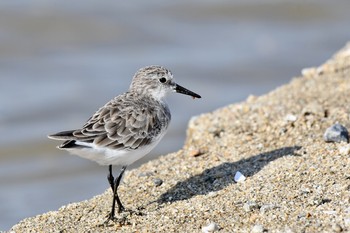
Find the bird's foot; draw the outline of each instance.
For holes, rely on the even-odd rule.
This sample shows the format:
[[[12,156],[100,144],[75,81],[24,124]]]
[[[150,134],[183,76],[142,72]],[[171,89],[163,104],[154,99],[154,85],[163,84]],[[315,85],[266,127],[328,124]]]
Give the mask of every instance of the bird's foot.
[[[121,214],[121,215],[117,217],[110,213],[106,215],[106,220],[101,224],[98,226],[104,227],[113,225],[117,224],[121,226],[131,224],[128,221],[128,214]]]
[[[101,225],[107,226],[111,223],[122,225],[129,225],[128,218],[133,215],[140,216],[146,215],[144,213],[139,210],[134,210],[122,208],[124,209],[120,212],[118,210],[118,216],[112,215],[112,213],[107,214],[105,222],[102,224]]]

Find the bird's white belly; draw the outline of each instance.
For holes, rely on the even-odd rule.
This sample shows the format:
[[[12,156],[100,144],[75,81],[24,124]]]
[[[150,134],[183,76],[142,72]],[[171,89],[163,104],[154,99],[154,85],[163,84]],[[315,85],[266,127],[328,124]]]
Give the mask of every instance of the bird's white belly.
[[[71,153],[79,156],[96,162],[101,165],[120,165],[127,166],[133,163],[148,154],[159,142],[166,132],[162,132],[153,142],[148,145],[146,145],[135,150],[125,149],[121,149],[115,150],[98,146],[92,143],[88,143],[76,141],[76,144],[86,146],[86,148],[72,149],[66,149]]]

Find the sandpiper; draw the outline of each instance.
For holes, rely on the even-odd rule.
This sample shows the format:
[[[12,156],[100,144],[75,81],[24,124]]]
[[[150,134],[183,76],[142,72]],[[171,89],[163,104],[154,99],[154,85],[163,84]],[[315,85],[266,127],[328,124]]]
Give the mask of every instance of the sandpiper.
[[[82,157],[96,162],[101,165],[109,165],[109,172],[107,178],[113,193],[112,208],[108,216],[108,220],[113,220],[115,217],[115,202],[117,202],[119,212],[126,211],[118,196],[117,190],[124,172],[129,165],[148,154],[159,142],[166,132],[170,122],[171,118],[169,107],[165,101],[165,97],[171,92],[175,92],[191,96],[194,98],[201,98],[201,96],[175,83],[171,71],[161,66],[148,66],[137,71],[132,80],[132,82],[128,91],[112,99],[91,116],[87,122],[79,129],[65,131],[54,134],[48,136],[48,138],[65,141],[57,148],[65,150]],[[112,165],[117,165],[121,166],[121,170],[117,178],[114,178],[112,171]]]

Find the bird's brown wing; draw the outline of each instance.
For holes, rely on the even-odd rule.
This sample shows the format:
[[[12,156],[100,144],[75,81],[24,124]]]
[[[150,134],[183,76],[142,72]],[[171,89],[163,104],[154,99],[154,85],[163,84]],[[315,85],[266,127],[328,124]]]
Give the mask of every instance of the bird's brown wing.
[[[164,110],[161,106],[153,107],[148,103],[147,99],[136,99],[127,92],[124,97],[119,96],[109,102],[95,113],[85,124],[81,129],[61,132],[50,136],[50,138],[62,140],[67,140],[59,147],[62,148],[87,147],[92,143],[98,146],[105,147],[112,149],[136,149],[151,143],[154,138],[160,133],[164,124],[167,124],[170,119],[170,114],[167,108]]]

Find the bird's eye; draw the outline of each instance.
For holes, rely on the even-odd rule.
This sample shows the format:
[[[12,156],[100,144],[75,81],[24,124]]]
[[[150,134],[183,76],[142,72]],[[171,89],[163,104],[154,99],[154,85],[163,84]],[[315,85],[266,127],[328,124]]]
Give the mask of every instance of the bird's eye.
[[[166,78],[163,77],[158,80],[162,83],[165,83],[167,81]]]

